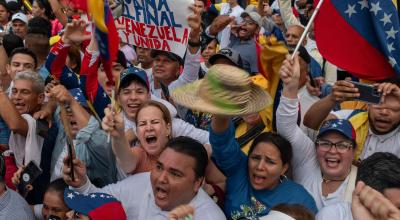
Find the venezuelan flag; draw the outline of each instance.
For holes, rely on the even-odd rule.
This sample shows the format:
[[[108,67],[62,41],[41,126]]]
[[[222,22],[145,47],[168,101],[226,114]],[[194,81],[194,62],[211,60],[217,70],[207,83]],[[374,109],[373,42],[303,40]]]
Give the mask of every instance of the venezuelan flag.
[[[95,37],[98,43],[100,53],[101,61],[105,70],[109,83],[114,84],[112,72],[112,61],[115,61],[117,56],[119,43],[119,38],[112,15],[112,12],[108,4],[108,1],[98,0],[88,0],[88,9],[93,19],[95,26]]]

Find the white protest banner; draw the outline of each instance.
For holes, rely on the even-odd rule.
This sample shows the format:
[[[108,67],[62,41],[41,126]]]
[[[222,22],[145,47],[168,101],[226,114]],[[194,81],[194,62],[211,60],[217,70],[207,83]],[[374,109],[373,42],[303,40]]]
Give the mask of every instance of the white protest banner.
[[[125,0],[125,5],[122,16],[116,20],[118,25],[122,25],[124,29],[118,31],[122,42],[141,47],[161,50],[175,53],[181,57],[183,57],[186,51],[190,29],[187,22],[187,18],[191,13],[188,6],[193,3],[193,0]]]

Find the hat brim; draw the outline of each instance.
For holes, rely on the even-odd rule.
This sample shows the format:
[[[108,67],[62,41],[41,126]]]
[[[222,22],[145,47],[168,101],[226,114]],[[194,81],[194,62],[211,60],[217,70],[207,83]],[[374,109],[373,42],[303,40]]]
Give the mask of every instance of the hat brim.
[[[184,63],[183,59],[179,56],[173,53],[165,51],[159,50],[157,50],[153,49],[150,54],[151,57],[154,58],[159,55],[164,55],[168,57],[169,59],[179,62],[180,65],[184,65]]]
[[[202,98],[199,94],[199,90],[202,83],[204,79],[176,88],[172,93],[173,101],[181,105],[190,109],[208,113],[232,116],[237,116],[249,114],[259,112],[264,109],[272,103],[272,99],[270,95],[264,90],[260,87],[254,84],[251,84],[250,89],[251,90],[247,104],[243,108],[234,110],[218,106],[216,104]]]
[[[319,138],[324,135],[330,132],[334,132],[339,134],[348,139],[353,141],[353,138],[343,131],[339,129],[331,128],[318,133],[317,138]]]
[[[228,59],[234,66],[241,68],[241,66],[240,66],[234,62],[231,58],[223,54],[216,53],[218,54],[215,54],[210,57],[208,62],[212,65],[214,65],[217,59],[222,58]]]

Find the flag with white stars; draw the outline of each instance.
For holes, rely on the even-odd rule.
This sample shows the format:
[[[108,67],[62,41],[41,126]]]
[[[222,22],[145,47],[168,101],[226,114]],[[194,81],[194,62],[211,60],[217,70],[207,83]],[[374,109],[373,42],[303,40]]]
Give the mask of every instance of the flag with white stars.
[[[90,3],[89,8],[94,18],[95,28],[95,37],[97,41],[99,49],[101,61],[107,76],[108,82],[113,85],[114,81],[112,73],[112,62],[116,60],[118,51],[119,43],[119,36],[115,25],[113,16],[107,0],[104,3],[102,9],[104,10],[102,14],[98,9],[98,4],[103,4],[103,1],[104,0],[88,0]],[[99,15],[95,16],[93,14],[94,12]],[[97,6],[93,9],[92,7]]]
[[[321,53],[325,58],[339,67],[352,73],[356,76],[360,78],[372,80],[381,80],[396,75],[400,75],[400,32],[399,15],[395,3],[390,0],[324,0],[320,11],[315,20],[315,35],[318,47]]]
[[[117,199],[110,195],[105,193],[101,193],[81,194],[67,188],[64,191],[64,200],[67,206],[71,209],[81,214],[88,216],[93,220],[119,219],[123,220],[126,219],[126,215],[121,203]]]

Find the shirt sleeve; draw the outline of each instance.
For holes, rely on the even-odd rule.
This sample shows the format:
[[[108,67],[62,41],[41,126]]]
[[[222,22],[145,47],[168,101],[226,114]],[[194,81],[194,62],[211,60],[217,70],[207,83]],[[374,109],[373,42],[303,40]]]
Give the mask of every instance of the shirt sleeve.
[[[212,155],[215,159],[215,161],[218,166],[223,172],[226,176],[231,176],[237,173],[238,170],[244,168],[242,167],[247,167],[247,158],[245,154],[240,150],[240,147],[235,138],[234,127],[232,121],[226,131],[219,133],[214,132],[210,127],[210,141],[213,151]]]
[[[172,129],[173,137],[184,136],[190,137],[198,141],[202,144],[209,144],[209,134],[208,132],[201,129],[199,129],[193,126],[193,125],[182,120],[177,118],[173,118],[172,121]]]
[[[282,18],[283,22],[284,21],[286,28],[290,26],[295,25],[303,26],[300,22],[296,17],[293,12],[291,6],[291,1],[289,0],[278,0],[280,10]]]
[[[173,91],[176,88],[185,84],[193,82],[198,79],[198,74],[200,67],[200,60],[201,56],[200,53],[200,49],[199,49],[196,54],[191,54],[189,50],[187,50],[185,57],[184,67],[183,72],[179,77],[179,78],[171,83],[168,87],[169,91]]]
[[[298,111],[298,107],[299,103],[298,99],[289,99],[281,95],[280,103],[277,110],[276,116],[277,132],[291,143],[293,152],[292,165],[293,168],[299,171],[294,171],[294,173],[299,173],[300,176],[306,173],[309,166],[305,166],[310,164],[313,165],[314,169],[318,169],[318,166],[316,164],[316,154],[314,144],[312,140],[305,134],[297,124]]]

